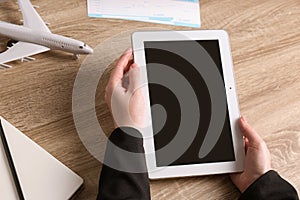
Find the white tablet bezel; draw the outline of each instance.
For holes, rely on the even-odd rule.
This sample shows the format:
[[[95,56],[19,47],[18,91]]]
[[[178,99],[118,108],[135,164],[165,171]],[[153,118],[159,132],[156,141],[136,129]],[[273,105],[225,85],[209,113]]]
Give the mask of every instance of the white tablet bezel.
[[[221,59],[227,100],[227,104],[229,115],[235,157],[235,161],[225,162],[220,162],[172,166],[156,167],[156,160],[154,150],[153,130],[152,125],[148,133],[143,133],[143,137],[147,136],[147,139],[144,138],[144,146],[148,171],[150,179],[170,178],[175,177],[192,176],[213,174],[228,173],[243,171],[245,154],[244,151],[244,143],[242,134],[238,126],[238,120],[240,116],[236,89],[233,68],[229,39],[227,32],[220,30],[199,30],[195,31],[158,31],[136,32],[132,34],[132,43],[134,54],[134,61],[140,66],[146,66],[144,46],[144,42],[149,41],[166,41],[195,40],[218,40],[220,48]],[[147,71],[143,70],[144,78],[147,79]],[[149,92],[147,98],[148,107],[150,108]]]

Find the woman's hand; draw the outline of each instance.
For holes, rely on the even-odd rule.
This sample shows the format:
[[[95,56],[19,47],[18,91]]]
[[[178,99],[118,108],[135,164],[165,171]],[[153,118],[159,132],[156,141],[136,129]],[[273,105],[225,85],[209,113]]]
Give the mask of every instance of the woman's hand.
[[[145,125],[146,117],[146,107],[143,94],[142,89],[140,70],[138,66],[133,61],[133,52],[131,48],[123,53],[113,70],[105,90],[105,99],[114,119],[115,128],[122,126],[128,126],[136,128],[141,128]]]
[[[240,117],[239,124],[241,129],[244,137],[246,154],[244,166],[244,172],[240,173],[231,174],[230,176],[232,181],[242,193],[256,180],[261,176],[271,169],[270,153],[264,141],[258,134],[248,123],[244,117]]]

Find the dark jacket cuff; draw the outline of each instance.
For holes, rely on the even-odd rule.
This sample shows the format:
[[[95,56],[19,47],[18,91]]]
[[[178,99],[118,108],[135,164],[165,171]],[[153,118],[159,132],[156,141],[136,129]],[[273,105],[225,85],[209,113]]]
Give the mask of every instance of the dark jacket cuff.
[[[143,145],[143,139],[142,135],[139,131],[134,128],[130,127],[119,127],[112,132],[109,138],[110,142],[111,142],[120,148],[124,150],[129,151],[135,153],[142,153],[144,152]]]
[[[252,199],[259,200],[298,200],[298,196],[296,191],[294,187],[286,181],[279,176],[277,172],[270,170],[263,175],[259,178],[252,184],[251,184],[241,196],[238,200],[248,200]]]

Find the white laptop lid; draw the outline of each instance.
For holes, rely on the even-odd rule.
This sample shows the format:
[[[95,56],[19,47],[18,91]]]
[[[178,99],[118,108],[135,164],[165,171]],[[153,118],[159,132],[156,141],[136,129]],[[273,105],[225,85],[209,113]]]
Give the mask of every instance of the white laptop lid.
[[[25,199],[32,200],[63,200],[70,199],[74,193],[78,190],[83,183],[83,179],[76,174],[43,149],[24,134],[0,116],[1,123],[8,143],[13,160]],[[0,150],[0,199],[11,200],[18,199],[18,197],[14,182],[7,160],[2,143],[1,141]]]

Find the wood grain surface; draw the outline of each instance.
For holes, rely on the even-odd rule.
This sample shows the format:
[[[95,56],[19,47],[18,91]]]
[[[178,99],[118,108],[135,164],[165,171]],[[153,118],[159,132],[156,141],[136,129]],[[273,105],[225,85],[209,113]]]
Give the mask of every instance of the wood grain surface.
[[[191,28],[113,19],[96,19],[87,17],[86,1],[80,0],[32,0],[32,4],[39,5],[38,11],[44,20],[50,23],[50,28],[52,32],[84,41],[96,50],[94,56],[81,56],[78,60],[74,60],[70,54],[58,51],[54,51],[34,56],[38,60],[28,63],[12,62],[13,69],[0,70],[0,115],[5,118],[66,165],[85,179],[85,188],[76,199],[92,200],[96,198],[101,163],[94,158],[83,143],[74,122],[74,112],[84,115],[94,109],[97,114],[98,121],[104,133],[108,135],[113,129],[112,119],[103,98],[103,91],[111,71],[112,63],[117,59],[120,52],[130,45],[130,32],[139,29],[156,29],[187,30]],[[202,29],[224,29],[229,33],[241,113],[247,116],[248,120],[264,139],[271,151],[273,168],[294,185],[296,189],[300,192],[300,79],[300,0],[250,0],[246,1],[232,0],[221,0],[215,1],[201,0],[201,13]],[[209,176],[152,181],[151,186],[152,199],[237,199],[240,194],[231,182],[227,174]],[[96,83],[98,86],[94,92],[94,103],[76,106],[72,105],[76,77],[80,72],[86,79],[87,88],[91,77],[96,78],[94,74],[101,74]],[[0,20],[20,24],[21,15],[18,11],[18,5],[13,1],[0,1]],[[7,38],[0,36],[0,51],[5,51]],[[83,119],[80,125],[84,128],[89,128],[89,121]],[[100,145],[99,154],[104,152],[105,143]],[[82,91],[78,98],[84,98],[88,91]]]

